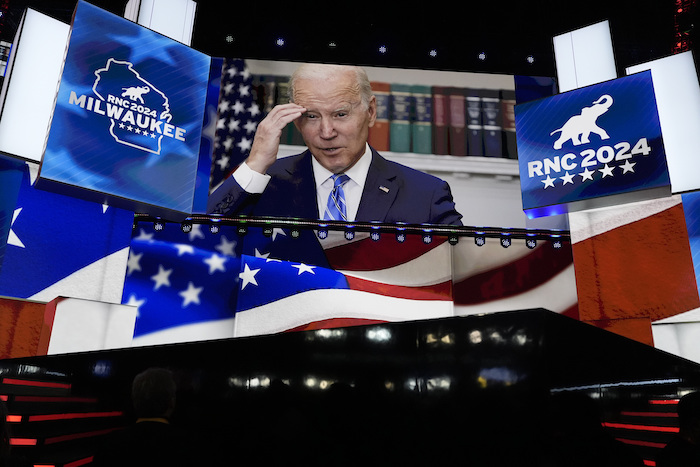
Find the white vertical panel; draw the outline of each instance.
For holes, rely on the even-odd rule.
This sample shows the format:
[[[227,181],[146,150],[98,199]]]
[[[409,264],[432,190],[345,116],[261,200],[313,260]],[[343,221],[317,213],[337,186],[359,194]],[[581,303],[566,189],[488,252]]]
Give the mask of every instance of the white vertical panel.
[[[192,33],[196,7],[196,3],[191,0],[141,0],[137,23],[187,45],[191,44]]]
[[[617,74],[609,25],[608,21],[603,21],[599,23],[557,36],[553,39],[559,91],[563,92],[617,78]]]
[[[651,69],[654,88],[671,183],[672,193],[680,193],[700,189],[700,114],[700,87],[692,52],[685,52],[627,68],[627,75]]]
[[[70,31],[69,25],[31,9],[27,9],[13,46],[0,100],[0,152],[35,162],[41,162],[59,84]]]
[[[50,339],[47,354],[56,354],[131,347],[136,319],[136,307],[72,298],[57,298],[56,303],[56,309],[51,329]]]
[[[138,13],[140,8],[141,0],[128,0],[125,7],[124,18],[129,20],[133,22],[137,22],[138,18]]]

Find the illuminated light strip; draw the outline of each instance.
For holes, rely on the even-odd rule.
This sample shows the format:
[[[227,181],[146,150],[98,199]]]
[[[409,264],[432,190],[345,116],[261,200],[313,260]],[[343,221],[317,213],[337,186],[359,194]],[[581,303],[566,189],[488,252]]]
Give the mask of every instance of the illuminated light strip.
[[[608,383],[594,384],[581,386],[560,388],[554,388],[550,390],[550,393],[554,393],[566,391],[572,391],[613,387],[637,386],[650,385],[658,385],[676,383],[682,382],[681,380],[676,378],[670,379],[638,381],[628,382]]]
[[[3,384],[19,385],[37,387],[55,388],[66,389],[70,389],[72,384],[66,383],[62,383],[41,381],[31,380],[26,380],[10,378],[3,378],[1,382]]]
[[[6,417],[6,421],[9,423],[17,423],[21,422],[22,418],[22,416],[20,415],[7,415]]]
[[[678,427],[649,426],[646,425],[628,424],[605,422],[601,424],[606,427],[612,428],[616,428],[634,430],[648,431],[665,432],[678,433],[679,431]]]
[[[0,400],[5,401],[3,402],[7,402],[9,398],[9,396],[7,395],[0,395]]]
[[[67,463],[62,467],[77,467],[91,463],[94,459],[94,456],[91,456],[84,459],[77,460],[72,462]]]
[[[653,405],[677,405],[679,401],[679,399],[667,399],[665,400],[650,400],[649,403]]]
[[[122,428],[111,428],[89,432],[77,433],[67,435],[57,436],[52,438],[48,438],[43,441],[45,445],[58,443],[72,440],[92,437],[109,433]]]
[[[652,467],[654,467],[656,466],[656,462],[651,460],[648,460],[644,459],[643,461],[644,465]]]
[[[15,402],[71,402],[90,403],[94,403],[98,402],[98,398],[76,397],[66,397],[44,396],[15,396],[14,399]]]
[[[22,438],[11,438],[10,441],[10,445],[13,446],[36,446],[38,441],[36,440],[38,439]]]
[[[631,416],[644,417],[668,417],[677,418],[678,414],[674,412],[640,412],[622,411],[621,415]]]
[[[647,441],[637,440],[633,440],[621,438],[616,438],[617,440],[626,444],[642,446],[656,448],[661,449],[665,447],[667,443],[662,443]]]
[[[119,411],[113,411],[109,412],[98,412],[76,413],[55,414],[39,415],[33,415],[28,417],[28,422],[36,422],[45,421],[62,420],[105,417],[114,417],[123,415],[123,412]]]

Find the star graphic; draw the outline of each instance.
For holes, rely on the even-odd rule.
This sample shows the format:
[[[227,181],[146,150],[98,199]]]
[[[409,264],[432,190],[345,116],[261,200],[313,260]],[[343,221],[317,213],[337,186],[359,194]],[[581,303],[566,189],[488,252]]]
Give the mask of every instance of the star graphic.
[[[211,275],[217,271],[225,272],[227,270],[223,267],[227,259],[225,256],[220,256],[215,253],[211,256],[203,261],[209,266],[209,274]]]
[[[273,228],[272,237],[272,241],[276,240],[277,235],[281,235],[286,236],[286,234],[282,228]]]
[[[253,103],[249,108],[248,110],[252,117],[254,117],[260,114],[261,112],[259,106],[258,107],[257,103]]]
[[[224,89],[225,95],[229,95],[232,91],[233,93],[233,82],[232,84],[231,82],[226,85],[225,85],[223,89]]]
[[[229,110],[230,102],[224,99],[222,99],[219,104],[218,109],[220,113],[221,115]]]
[[[257,258],[268,259],[268,258],[270,254],[269,252],[264,254],[260,252],[256,247],[254,251],[256,259]]]
[[[634,173],[634,169],[633,168],[636,164],[637,163],[633,163],[629,160],[628,159],[625,163],[619,167],[623,170],[623,174],[626,173],[630,172]]]
[[[235,256],[234,249],[236,245],[236,241],[229,241],[226,237],[222,235],[219,244],[215,246],[215,249],[223,255],[228,256]]]
[[[300,275],[305,272],[307,272],[315,275],[315,272],[312,270],[316,267],[315,266],[311,266],[301,263],[298,265],[292,265],[292,267],[294,267],[298,269],[298,275]]]
[[[171,286],[169,279],[170,275],[173,271],[173,269],[166,269],[161,265],[159,265],[159,272],[155,275],[151,276],[151,281],[152,279],[155,283],[153,291],[158,290],[162,286]]]
[[[183,298],[183,302],[182,307],[184,308],[193,303],[199,305],[200,303],[199,295],[202,291],[204,287],[195,287],[193,283],[190,281],[186,290],[182,291],[178,294]]]
[[[248,96],[250,93],[250,86],[241,84],[240,86],[239,84],[239,91],[238,91],[240,96]]]
[[[554,183],[555,179],[551,178],[548,174],[547,179],[541,181],[544,185],[544,189],[545,189],[551,186],[552,187],[554,187]]]
[[[234,140],[233,138],[229,136],[226,139],[222,144],[221,142],[222,146],[227,150],[225,151],[230,151],[232,144],[233,146]]]
[[[139,313],[139,308],[146,303],[146,299],[138,299],[135,294],[130,294],[128,301],[123,305],[134,306],[138,309],[136,312],[138,317]]]
[[[189,235],[189,240],[192,241],[197,238],[205,238],[204,233],[203,233],[201,228],[201,224],[193,224],[191,229],[188,235]]]
[[[12,229],[12,226],[15,222],[17,218],[22,210],[22,208],[18,208],[14,210],[7,242],[8,245],[18,246],[16,247],[25,248],[25,246],[19,238]]]
[[[241,141],[242,142],[237,143],[237,145],[240,149],[243,152],[248,151],[250,150],[252,145],[252,141],[247,138],[243,137]]]
[[[229,157],[224,155],[219,159],[215,162],[223,172],[229,165],[230,159]]]
[[[129,256],[127,264],[127,276],[129,276],[135,271],[141,271],[140,261],[143,256],[143,253],[136,253],[131,249]]]
[[[232,118],[227,126],[228,130],[232,133],[240,130],[240,120],[233,119]]]
[[[186,244],[175,244],[174,246],[178,251],[178,257],[183,255],[187,253],[188,254],[194,254],[194,247],[190,245]]]
[[[237,100],[234,105],[232,109],[233,110],[235,115],[237,115],[240,113],[245,111],[245,105],[238,100]]]
[[[561,180],[563,180],[563,185],[569,184],[569,183],[573,184],[574,183],[573,180],[574,175],[573,174],[569,174],[569,172],[567,171],[564,176],[560,177]]]
[[[593,176],[595,172],[591,171],[587,168],[584,171],[578,174],[579,175],[582,177],[582,181],[589,180],[593,181]]]
[[[258,124],[255,122],[251,120],[248,120],[246,124],[244,126],[245,129],[247,134],[249,134],[255,132]]]
[[[142,241],[151,243],[152,242],[153,242],[154,233],[147,233],[142,229],[140,229],[140,232],[138,236],[133,239],[135,240]]]
[[[607,163],[604,168],[598,170],[603,174],[603,177],[601,178],[604,178],[608,176],[612,177],[613,175],[613,173],[612,172],[614,167],[610,167]]]
[[[256,282],[255,276],[261,269],[257,269],[251,270],[247,264],[244,264],[244,271],[239,274],[239,278],[242,280],[241,289],[242,290],[249,284],[251,283],[256,286],[258,285],[257,280]]]

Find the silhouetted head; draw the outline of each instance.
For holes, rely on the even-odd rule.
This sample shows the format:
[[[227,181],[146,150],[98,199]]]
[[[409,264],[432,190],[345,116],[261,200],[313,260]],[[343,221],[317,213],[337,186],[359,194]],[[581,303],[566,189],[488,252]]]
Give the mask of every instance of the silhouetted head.
[[[132,386],[132,401],[137,418],[150,418],[161,417],[168,418],[175,406],[176,389],[176,385],[171,371],[161,368],[149,368],[136,376],[133,381]]]

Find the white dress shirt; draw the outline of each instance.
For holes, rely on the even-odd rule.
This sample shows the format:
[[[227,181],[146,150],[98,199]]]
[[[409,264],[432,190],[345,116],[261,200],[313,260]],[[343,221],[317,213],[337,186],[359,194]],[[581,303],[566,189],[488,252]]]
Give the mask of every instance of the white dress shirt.
[[[350,178],[343,187],[345,198],[348,221],[354,221],[358,211],[365,183],[372,159],[371,148],[366,144],[365,152],[357,162],[345,173]],[[318,211],[321,217],[326,208],[329,196],[334,184],[330,177],[334,174],[325,168],[312,156],[312,166],[316,187]],[[246,163],[242,163],[233,175],[238,184],[248,193],[262,193],[268,184],[271,177],[266,174],[261,174],[249,168]]]

